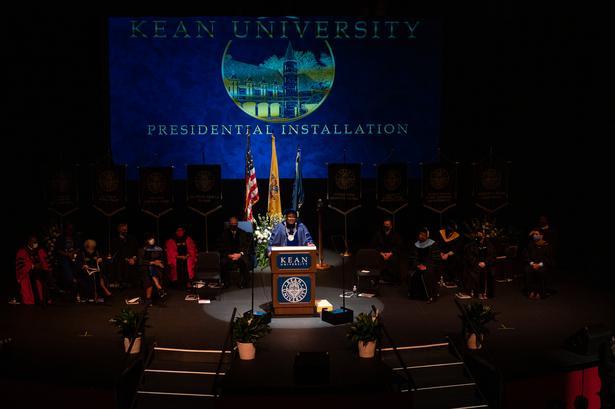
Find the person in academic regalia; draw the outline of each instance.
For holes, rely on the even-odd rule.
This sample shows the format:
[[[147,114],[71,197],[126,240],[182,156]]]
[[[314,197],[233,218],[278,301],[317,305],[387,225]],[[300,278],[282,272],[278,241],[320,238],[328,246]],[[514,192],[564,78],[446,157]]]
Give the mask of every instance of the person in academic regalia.
[[[71,223],[67,223],[64,227],[62,235],[59,236],[56,243],[56,248],[58,255],[58,261],[60,269],[60,286],[66,291],[72,293],[73,296],[76,296],[77,274],[78,269],[75,263],[77,258],[78,252],[82,245],[81,237],[78,233],[74,231],[74,225]]]
[[[96,241],[90,239],[85,241],[83,247],[77,257],[76,263],[79,269],[78,276],[81,300],[91,302],[104,302],[103,296],[108,297],[112,295],[105,282],[103,271],[105,267],[103,260],[96,248]]]
[[[138,285],[139,278],[137,262],[137,258],[139,246],[137,239],[132,236],[128,233],[128,223],[120,223],[117,228],[118,234],[112,238],[110,245],[110,250],[109,254],[111,263],[110,267],[111,271],[110,273],[111,287],[119,287],[128,284],[134,286]]]
[[[492,268],[495,258],[495,250],[493,245],[486,236],[484,230],[478,230],[473,233],[473,240],[465,246],[464,251],[465,270],[464,287],[464,291],[457,293],[457,297],[462,299],[469,298],[476,295],[480,299],[487,299],[494,296],[494,279],[492,273]]]
[[[549,272],[553,264],[553,257],[551,244],[545,240],[540,229],[535,229],[529,234],[532,239],[525,253],[527,286],[528,296],[530,299],[539,300],[547,296],[547,289],[546,285]]]
[[[47,255],[44,249],[40,247],[36,235],[31,235],[28,239],[26,245],[18,250],[16,256],[16,279],[20,287],[21,303],[29,305],[36,304],[45,305],[51,302],[48,297],[47,284],[50,277],[51,270],[47,260]]]
[[[444,228],[439,231],[439,243],[443,281],[445,288],[457,288],[460,282],[463,269],[463,243],[462,236],[459,234],[456,223],[451,221]]]
[[[229,288],[231,279],[230,272],[235,268],[239,269],[240,275],[240,280],[239,287],[242,288],[247,285],[249,278],[249,271],[252,266],[251,253],[252,239],[248,233],[238,228],[238,218],[233,216],[229,219],[228,226],[223,232],[219,242],[219,248],[221,257],[221,261],[222,280],[224,288]]]
[[[177,228],[174,236],[166,241],[165,245],[168,267],[169,265],[169,278],[172,283],[176,284],[181,288],[186,288],[190,287],[190,282],[194,277],[197,258],[197,248],[195,243],[191,237],[187,235],[185,229],[181,226]]]
[[[154,234],[148,233],[145,237],[145,242],[142,248],[138,249],[138,263],[141,273],[143,286],[145,290],[146,302],[147,306],[152,304],[153,289],[155,286],[161,299],[166,297],[166,293],[162,286],[162,279],[165,266],[165,250],[156,244],[156,240]]]
[[[439,295],[438,290],[437,278],[439,273],[440,255],[440,251],[438,245],[433,239],[429,238],[429,231],[427,228],[419,229],[416,242],[411,246],[411,255],[412,265],[408,279],[408,296],[412,296],[412,286],[422,286],[426,294],[427,302],[431,303],[436,301]]]
[[[297,219],[297,211],[293,209],[289,209],[285,211],[285,220],[277,224],[274,228],[271,235],[268,248],[268,254],[271,254],[271,247],[278,246],[315,246],[312,238],[306,226]]]
[[[546,216],[543,215],[539,217],[537,227],[533,230],[537,230],[541,234],[544,241],[548,243],[551,249],[552,262],[551,269],[552,271],[556,269],[556,267],[558,256],[558,236],[557,231],[550,222]],[[529,238],[530,243],[533,241],[532,232],[530,232]]]
[[[393,220],[389,217],[384,219],[382,227],[372,239],[372,247],[378,251],[384,266],[381,273],[384,282],[397,283],[401,280],[399,274],[400,266],[400,255],[402,248],[402,238],[395,230]]]

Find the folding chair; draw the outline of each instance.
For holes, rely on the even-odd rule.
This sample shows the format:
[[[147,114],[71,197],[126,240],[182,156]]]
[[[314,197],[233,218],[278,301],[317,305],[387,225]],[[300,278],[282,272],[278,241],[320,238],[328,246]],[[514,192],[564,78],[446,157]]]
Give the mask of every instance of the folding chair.
[[[408,297],[412,299],[418,299],[427,300],[429,297],[429,293],[423,276],[423,272],[419,270],[412,270],[412,269],[408,271],[408,277],[407,281],[408,287]],[[409,257],[409,265],[414,265],[415,257]]]
[[[356,283],[358,291],[377,295],[379,291],[379,284],[382,268],[382,261],[379,252],[375,249],[359,249],[355,256]]]
[[[195,279],[192,284],[192,288],[194,293],[198,294],[199,298],[216,299],[220,290],[221,286],[220,255],[218,252],[199,252],[198,255],[195,271]]]

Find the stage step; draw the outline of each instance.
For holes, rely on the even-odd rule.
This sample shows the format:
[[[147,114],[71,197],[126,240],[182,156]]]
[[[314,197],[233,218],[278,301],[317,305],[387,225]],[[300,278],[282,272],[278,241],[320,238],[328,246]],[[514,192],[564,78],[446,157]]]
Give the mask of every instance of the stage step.
[[[474,385],[461,386],[446,388],[430,389],[426,389],[414,391],[414,407],[418,409],[452,409],[487,408],[488,406],[478,388]]]
[[[447,344],[434,344],[437,346],[432,346],[428,348],[414,348],[398,349],[399,354],[402,358],[407,368],[413,368],[427,366],[436,366],[463,365],[463,361],[450,350]],[[387,349],[383,349],[381,354],[383,362],[395,370],[401,369],[399,361],[393,350]]]
[[[456,351],[447,341],[429,344],[396,347],[398,352],[406,366],[406,371],[402,368],[401,364],[392,348],[382,348],[381,353],[382,361],[390,367],[397,376],[397,388],[402,392],[408,392],[406,372],[410,374],[415,384],[413,392],[415,408],[419,409],[442,408],[477,408],[488,407],[474,380]]]
[[[135,409],[205,409],[214,408],[214,399],[208,397],[173,395],[149,394],[138,394]]]
[[[154,347],[154,360],[174,361],[183,362],[192,362],[213,363],[217,364],[220,358],[221,350],[211,349],[212,350],[204,349],[187,349],[163,347]],[[225,351],[225,361],[229,363],[232,356],[231,351]]]
[[[213,407],[214,389],[214,384],[221,355],[220,350],[170,348],[155,346],[150,364],[144,371],[141,383],[137,389],[136,402],[136,408],[202,408]],[[231,363],[232,353],[226,351],[220,369],[220,377],[224,377]]]
[[[138,392],[155,392],[174,393],[204,395],[213,395],[212,391],[215,375],[208,375],[192,373],[164,372],[152,372],[146,370],[141,384],[138,389]]]

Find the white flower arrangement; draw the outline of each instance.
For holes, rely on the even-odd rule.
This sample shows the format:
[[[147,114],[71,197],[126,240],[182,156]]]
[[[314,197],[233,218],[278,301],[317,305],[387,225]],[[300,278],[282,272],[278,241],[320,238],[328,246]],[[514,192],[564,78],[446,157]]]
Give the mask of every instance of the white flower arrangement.
[[[256,225],[254,235],[256,246],[257,266],[263,269],[269,265],[267,250],[273,228],[283,219],[279,216],[270,216],[266,214],[264,215],[257,215],[255,225]]]

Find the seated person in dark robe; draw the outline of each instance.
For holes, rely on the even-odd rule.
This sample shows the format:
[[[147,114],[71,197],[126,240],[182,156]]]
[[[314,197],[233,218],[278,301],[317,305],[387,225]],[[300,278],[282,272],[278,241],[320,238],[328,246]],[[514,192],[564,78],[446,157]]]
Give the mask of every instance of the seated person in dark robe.
[[[400,266],[400,254],[402,247],[402,241],[401,237],[394,229],[394,224],[391,218],[386,218],[383,222],[382,229],[377,232],[372,241],[372,247],[378,251],[383,262],[383,270],[380,272],[384,282],[398,283],[400,280],[399,272]]]
[[[495,257],[495,249],[483,230],[478,230],[473,233],[473,240],[465,246],[464,251],[465,270],[464,273],[464,290],[456,294],[458,298],[464,299],[478,296],[477,297],[481,299],[487,299],[494,296],[494,278],[492,272],[492,268]]]
[[[72,296],[77,296],[77,276],[78,269],[75,263],[79,250],[82,246],[82,242],[79,234],[74,231],[74,224],[68,223],[64,226],[63,233],[58,238],[56,247],[60,269],[59,286],[65,291],[71,293]]]
[[[223,232],[219,244],[219,248],[221,259],[221,265],[223,288],[229,288],[231,280],[231,271],[236,268],[240,273],[240,280],[239,287],[244,288],[247,284],[249,280],[249,271],[252,266],[251,255],[252,238],[247,232],[238,228],[238,218],[233,216],[229,219],[228,226]]]
[[[457,230],[457,224],[452,221],[446,224],[445,228],[439,231],[439,242],[441,262],[443,280],[445,288],[457,288],[461,280],[463,269],[463,242],[462,237]]]
[[[147,234],[144,246],[138,250],[138,264],[141,272],[143,285],[145,290],[146,304],[150,306],[152,302],[153,288],[155,286],[161,298],[166,298],[166,293],[161,284],[165,265],[165,251],[160,246],[156,245],[156,240],[154,234]]]
[[[108,297],[112,295],[108,289],[105,282],[105,277],[102,271],[105,266],[96,247],[96,242],[93,240],[85,240],[83,248],[79,253],[77,257],[76,264],[79,269],[77,274],[79,283],[79,291],[82,301],[95,302],[104,302],[103,296]]]
[[[268,249],[268,254],[271,255],[271,247],[278,246],[315,246],[311,236],[306,226],[298,220],[296,210],[292,209],[288,209],[285,213],[285,220],[276,225],[273,230],[270,239]]]
[[[412,265],[408,279],[408,296],[411,297],[412,286],[418,283],[424,287],[428,303],[435,302],[439,296],[438,291],[437,277],[439,272],[440,251],[436,242],[429,238],[429,229],[423,228],[418,233],[416,242],[411,246],[412,261]]]
[[[526,266],[526,275],[528,296],[530,299],[539,300],[547,296],[547,279],[553,263],[553,258],[551,245],[545,240],[539,229],[535,229],[530,234],[532,241],[528,246],[525,256]]]

